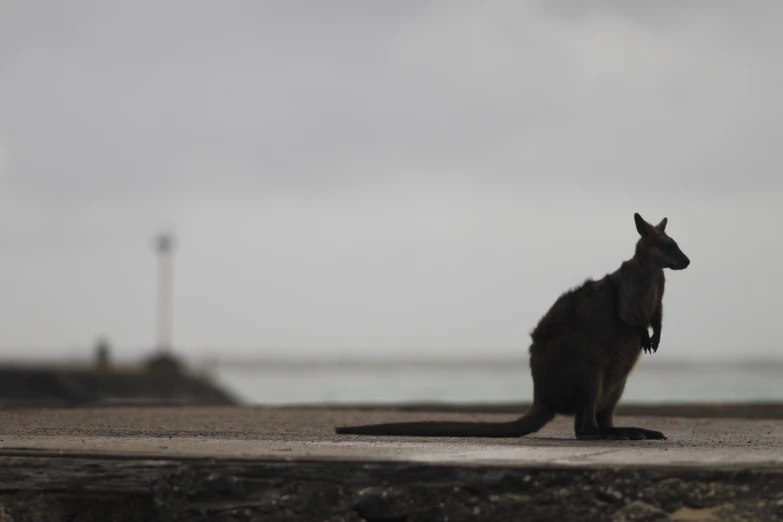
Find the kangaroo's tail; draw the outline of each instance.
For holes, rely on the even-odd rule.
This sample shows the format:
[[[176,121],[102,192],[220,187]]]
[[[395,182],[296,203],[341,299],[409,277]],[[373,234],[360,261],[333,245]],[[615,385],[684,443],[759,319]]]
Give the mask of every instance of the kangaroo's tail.
[[[520,437],[539,430],[555,417],[555,413],[548,409],[534,404],[525,415],[515,421],[493,423],[483,422],[460,422],[438,421],[391,423],[358,426],[338,427],[335,430],[337,434],[346,434],[388,436],[450,437],[468,437],[511,438]]]

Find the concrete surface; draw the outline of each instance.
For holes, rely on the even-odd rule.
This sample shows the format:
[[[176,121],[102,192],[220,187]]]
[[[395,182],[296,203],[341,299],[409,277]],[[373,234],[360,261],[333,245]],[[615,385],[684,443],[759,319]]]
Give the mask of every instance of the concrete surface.
[[[373,461],[520,466],[612,467],[771,468],[783,466],[783,420],[768,420],[650,417],[617,417],[615,425],[631,425],[664,431],[667,441],[578,441],[573,437],[571,417],[559,417],[538,433],[517,439],[481,439],[365,437],[333,434],[333,426],[340,425],[439,418],[446,420],[506,420],[510,415],[484,414],[410,412],[371,410],[222,407],[182,407],[178,408],[123,408],[16,410],[0,412],[0,455],[35,454],[43,451],[68,454],[131,455],[138,457],[303,460],[336,459],[343,461]]]

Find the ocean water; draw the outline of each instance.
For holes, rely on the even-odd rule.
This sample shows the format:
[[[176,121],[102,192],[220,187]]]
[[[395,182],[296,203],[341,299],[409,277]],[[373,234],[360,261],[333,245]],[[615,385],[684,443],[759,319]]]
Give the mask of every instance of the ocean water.
[[[454,363],[450,364],[384,363],[312,363],[260,362],[237,364],[213,364],[209,374],[219,383],[248,403],[270,405],[328,403],[362,403],[373,404],[422,402],[467,403],[532,401],[532,382],[526,360],[507,361]],[[663,365],[641,361],[629,379],[622,402],[651,403],[778,401],[783,399],[783,363],[680,363]]]

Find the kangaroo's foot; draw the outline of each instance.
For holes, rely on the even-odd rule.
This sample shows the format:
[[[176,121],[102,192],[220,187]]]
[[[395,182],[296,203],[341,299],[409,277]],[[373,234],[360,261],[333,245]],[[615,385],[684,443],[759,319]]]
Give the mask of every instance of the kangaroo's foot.
[[[635,427],[624,427],[619,429],[621,429],[642,434],[644,439],[655,440],[666,440],[667,438],[662,432],[658,431],[641,428]]]
[[[595,430],[590,430],[576,433],[577,439],[586,440],[665,440],[667,439],[663,433],[657,431],[634,427],[615,427],[611,428],[599,428]]]

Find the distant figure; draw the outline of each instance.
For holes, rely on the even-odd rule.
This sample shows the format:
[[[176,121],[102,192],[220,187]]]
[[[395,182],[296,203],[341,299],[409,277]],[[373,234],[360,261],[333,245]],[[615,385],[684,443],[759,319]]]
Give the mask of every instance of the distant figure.
[[[588,279],[581,285],[562,294],[545,314],[531,333],[530,366],[534,385],[532,406],[525,415],[516,420],[504,423],[434,422],[393,423],[335,428],[338,434],[460,437],[518,437],[538,431],[558,414],[575,415],[574,431],[577,439],[666,439],[662,432],[636,427],[614,427],[613,413],[623,393],[628,378],[642,352],[656,352],[660,343],[662,322],[662,299],[664,292],[664,269],[683,270],[691,263],[674,240],[665,233],[667,218],[654,226],[635,213],[634,218],[639,237],[633,258],[622,263],[617,270],[596,281]],[[651,337],[648,331],[650,326],[654,332]]]
[[[110,346],[108,341],[104,338],[100,338],[96,343],[95,352],[95,361],[97,369],[102,370],[107,370],[110,366]]]

